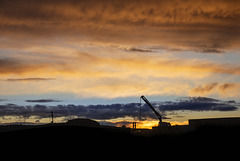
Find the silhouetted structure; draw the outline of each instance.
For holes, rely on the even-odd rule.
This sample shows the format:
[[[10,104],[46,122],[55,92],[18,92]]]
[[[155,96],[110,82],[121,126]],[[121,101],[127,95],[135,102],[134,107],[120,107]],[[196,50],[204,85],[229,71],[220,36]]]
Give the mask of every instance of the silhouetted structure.
[[[136,129],[136,122],[133,122],[133,129]]]
[[[93,120],[87,119],[83,119],[77,118],[79,119],[73,119],[68,121],[66,124],[76,126],[81,126],[94,127],[98,127],[101,125],[99,123]]]
[[[240,117],[231,117],[229,118],[216,118],[200,119],[189,119],[189,125],[192,126],[224,126],[224,127],[228,126],[232,127],[230,126],[240,126]]]
[[[146,103],[152,110],[158,118],[159,119],[159,123],[158,127],[167,127],[171,126],[171,124],[167,122],[162,122],[162,117],[154,108],[151,104],[146,98],[146,97],[142,95],[140,98],[144,100]]]
[[[53,111],[51,111],[51,120],[52,118],[51,123],[53,123],[54,115],[53,116]]]

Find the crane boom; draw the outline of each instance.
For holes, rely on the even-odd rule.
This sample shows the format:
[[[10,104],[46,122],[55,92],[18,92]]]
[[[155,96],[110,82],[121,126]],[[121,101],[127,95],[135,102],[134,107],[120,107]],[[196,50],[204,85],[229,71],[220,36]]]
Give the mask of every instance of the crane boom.
[[[162,119],[161,115],[157,112],[151,104],[146,98],[146,97],[142,95],[140,98],[144,100],[145,102],[152,110],[156,115],[158,118],[160,123],[162,123]]]

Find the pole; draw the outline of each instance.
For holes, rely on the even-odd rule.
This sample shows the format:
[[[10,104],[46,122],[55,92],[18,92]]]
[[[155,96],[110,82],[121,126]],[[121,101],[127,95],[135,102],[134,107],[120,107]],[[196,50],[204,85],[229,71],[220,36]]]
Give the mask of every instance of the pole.
[[[53,123],[53,117],[54,119],[53,111],[51,111],[51,119],[52,119],[51,123]]]
[[[141,116],[142,118],[142,112],[141,105],[142,107],[141,101],[141,97],[140,100],[140,113],[139,120],[142,121]]]

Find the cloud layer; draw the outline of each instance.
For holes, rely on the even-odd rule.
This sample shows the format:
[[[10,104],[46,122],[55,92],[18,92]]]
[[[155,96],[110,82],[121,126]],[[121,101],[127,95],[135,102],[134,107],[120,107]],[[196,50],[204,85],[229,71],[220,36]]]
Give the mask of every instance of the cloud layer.
[[[166,47],[188,50],[192,50],[207,53],[217,53],[231,49],[238,48],[240,34],[239,29],[240,11],[239,6],[239,2],[234,0],[198,0],[197,2],[189,0],[182,1],[176,0],[171,1],[165,0],[152,0],[148,1],[142,0],[136,0],[124,1],[118,0],[108,1],[88,0],[80,1],[68,0],[70,1],[56,0],[50,1],[44,0],[40,1],[34,0],[13,1],[1,0],[0,23],[1,35],[7,37],[15,37],[16,39],[24,37],[41,38],[64,37],[73,37],[76,41],[108,42],[120,44],[149,44],[148,42],[155,43],[159,43]]]
[[[73,116],[82,117],[99,120],[108,120],[128,117],[133,118],[139,118],[140,114],[140,106],[142,110],[141,115],[143,119],[152,119],[157,120],[157,118],[148,106],[145,104],[142,105],[138,103],[131,103],[127,104],[121,104],[99,105],[90,105],[86,106],[80,105],[64,105],[50,106],[44,105],[24,106],[20,106],[12,104],[0,105],[0,117],[11,116],[15,116],[27,118],[34,116],[39,119],[46,118],[50,118],[50,111],[54,111],[55,117],[64,117],[68,118]],[[239,108],[239,104],[234,101],[222,101],[210,98],[202,97],[191,97],[183,99],[176,102],[166,102],[152,103],[156,110],[161,111],[164,119],[171,117],[171,113],[168,114],[167,112],[180,111],[178,110],[199,111],[234,111]],[[57,101],[55,100],[31,100],[30,102],[44,103],[48,102]]]
[[[0,0],[0,74],[1,78],[0,95],[15,95],[32,94],[34,90],[40,93],[72,93],[81,97],[93,97],[110,98],[138,96],[142,94],[154,95],[205,96],[211,94],[237,98],[239,94],[239,83],[240,67],[237,61],[239,59],[240,29],[240,2],[233,0],[200,0],[196,1],[188,0],[131,0],[127,1],[117,0],[108,1],[90,0],[77,1],[73,0],[40,0],[11,0]]]
[[[113,55],[109,54],[99,55],[94,53],[80,52],[76,52],[72,51],[70,55],[60,55],[54,59],[44,58],[36,58],[31,62],[20,57],[14,58],[0,59],[0,74],[5,82],[2,82],[2,89],[0,93],[5,94],[19,94],[16,92],[21,92],[21,94],[28,94],[33,91],[38,91],[39,93],[50,92],[70,92],[83,97],[95,97],[112,98],[121,97],[138,96],[144,93],[149,95],[168,94],[184,95],[191,94],[205,96],[215,90],[218,85],[218,93],[224,94],[230,90],[234,86],[236,90],[231,93],[237,97],[240,86],[236,83],[224,83],[218,82],[208,83],[194,88],[188,83],[196,80],[208,78],[209,76],[220,75],[226,76],[227,75],[239,77],[240,73],[240,66],[227,64],[222,64],[209,61],[195,60],[164,56],[160,57],[156,54],[151,54],[147,56],[141,55],[146,52],[124,55],[122,54]]]

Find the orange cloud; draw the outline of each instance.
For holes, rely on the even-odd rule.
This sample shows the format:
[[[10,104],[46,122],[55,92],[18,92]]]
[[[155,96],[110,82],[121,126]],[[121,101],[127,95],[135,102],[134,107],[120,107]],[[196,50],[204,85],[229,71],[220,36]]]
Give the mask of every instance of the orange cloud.
[[[214,90],[218,85],[219,84],[215,82],[213,83],[205,84],[204,86],[200,86],[191,90],[193,93],[199,93],[203,95],[207,93],[207,94],[211,92],[213,91],[211,90]]]
[[[50,59],[48,57],[44,58],[44,53],[42,58],[37,58],[37,57],[32,60],[23,60],[21,57],[12,59],[8,58],[0,59],[0,75],[13,74],[17,75],[22,74],[36,73],[38,75],[48,75],[49,72],[52,75],[69,75],[83,76],[104,77],[111,76],[115,77],[134,76],[148,77],[150,76],[172,78],[180,77],[195,78],[203,78],[212,74],[225,74],[240,75],[240,67],[235,65],[221,64],[215,63],[208,61],[187,60],[179,58],[160,57],[157,55],[149,55],[147,56],[139,54],[117,55],[108,54],[102,55],[93,54],[80,52],[81,53],[72,54],[68,56],[62,56],[59,53],[57,57]],[[196,75],[196,71],[198,74]]]
[[[222,97],[234,97],[238,96],[240,92],[240,88],[239,83],[223,83],[223,84],[216,82],[212,82],[214,83],[209,83],[202,85],[199,86],[190,90],[190,93],[194,95],[198,95],[205,96],[211,94],[216,94]]]
[[[26,41],[30,39],[50,39],[56,37],[63,39],[71,39],[80,42],[106,42],[114,44],[132,44],[136,45],[145,44],[160,44],[165,47],[177,49],[192,50],[199,52],[210,53],[218,53],[227,50],[239,48],[240,37],[239,28],[240,14],[238,6],[240,2],[232,0],[211,0],[207,1],[203,0],[194,1],[190,0],[171,0],[173,1],[164,0],[160,1],[156,0],[136,0],[124,1],[120,0],[106,1],[91,0],[85,1],[60,1],[54,0],[49,2],[44,0],[40,1],[32,0],[34,1],[22,0],[21,2],[16,0],[10,1],[5,0],[1,1],[0,22],[0,32],[3,37],[11,37],[20,40],[24,39]]]
[[[156,54],[150,54],[146,56],[141,53],[123,54],[102,54],[82,52],[66,51],[62,54],[57,52],[58,56],[53,59],[49,59],[49,57],[43,54],[31,59],[26,59],[26,57],[19,57],[4,59],[0,59],[0,71],[1,79],[8,80],[26,80],[26,78],[55,78],[54,80],[48,81],[42,81],[38,82],[29,80],[25,87],[21,84],[27,81],[7,81],[2,83],[4,90],[0,90],[5,93],[14,94],[16,92],[25,92],[29,94],[33,91],[32,88],[41,93],[48,92],[70,92],[83,97],[97,97],[110,98],[136,96],[140,95],[144,93],[150,95],[173,95],[185,95],[189,93],[194,94],[208,94],[214,91],[218,83],[209,84],[192,89],[190,82],[219,74],[226,74],[238,76],[240,75],[239,70],[240,67],[232,65],[224,65],[207,61],[188,60],[184,59],[176,58],[165,56],[160,57]],[[223,91],[222,88],[229,86],[227,84],[222,87],[219,86],[219,92]],[[44,51],[39,51],[39,53],[44,53]],[[38,86],[34,86],[37,82]],[[64,54],[66,52],[69,54]]]
[[[219,88],[221,91],[225,91],[232,88],[236,87],[236,84],[232,83],[225,83],[221,85],[220,84]]]

